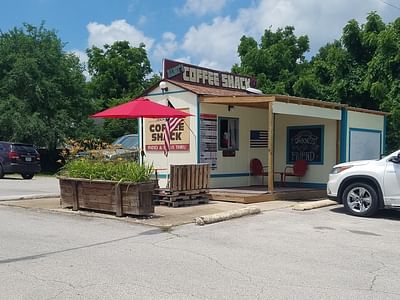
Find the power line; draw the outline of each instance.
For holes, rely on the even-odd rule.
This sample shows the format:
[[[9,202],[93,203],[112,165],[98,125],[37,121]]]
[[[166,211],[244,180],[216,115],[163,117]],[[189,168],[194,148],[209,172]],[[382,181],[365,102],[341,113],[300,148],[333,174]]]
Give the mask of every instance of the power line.
[[[380,0],[381,2],[392,7],[400,10],[400,7],[387,2],[383,0]]]

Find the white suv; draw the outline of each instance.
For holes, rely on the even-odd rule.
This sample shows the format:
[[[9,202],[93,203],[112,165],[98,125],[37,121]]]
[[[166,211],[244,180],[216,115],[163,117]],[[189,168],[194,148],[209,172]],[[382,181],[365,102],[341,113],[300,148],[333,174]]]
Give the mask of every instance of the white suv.
[[[372,216],[378,209],[385,208],[400,208],[400,150],[399,150],[379,160],[374,160],[354,161],[335,165],[329,175],[329,180],[327,186],[327,190],[328,198],[343,203],[345,208],[348,213],[359,216]]]

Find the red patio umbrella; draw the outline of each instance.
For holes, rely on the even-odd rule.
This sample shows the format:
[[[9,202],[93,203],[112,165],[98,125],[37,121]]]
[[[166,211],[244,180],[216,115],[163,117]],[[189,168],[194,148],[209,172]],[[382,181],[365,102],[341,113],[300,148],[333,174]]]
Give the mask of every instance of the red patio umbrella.
[[[143,161],[144,152],[143,147],[143,118],[183,118],[188,116],[192,116],[191,114],[181,111],[171,107],[159,104],[150,100],[146,98],[138,98],[128,102],[105,110],[95,114],[90,117],[95,118],[141,118],[141,141],[142,149],[141,151],[142,163]]]

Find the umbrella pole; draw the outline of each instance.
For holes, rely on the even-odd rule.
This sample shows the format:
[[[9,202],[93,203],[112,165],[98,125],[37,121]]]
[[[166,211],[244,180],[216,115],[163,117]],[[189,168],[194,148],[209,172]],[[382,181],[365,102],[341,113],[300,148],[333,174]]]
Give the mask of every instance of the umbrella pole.
[[[141,117],[141,162],[143,166],[144,162],[144,158],[145,154],[144,149],[144,144],[143,127],[144,127],[143,124],[143,117]]]

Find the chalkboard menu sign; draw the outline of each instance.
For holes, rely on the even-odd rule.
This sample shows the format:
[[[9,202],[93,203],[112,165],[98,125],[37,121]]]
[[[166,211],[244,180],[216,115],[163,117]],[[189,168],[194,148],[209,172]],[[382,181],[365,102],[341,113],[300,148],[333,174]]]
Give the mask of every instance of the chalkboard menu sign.
[[[323,146],[324,126],[317,126],[287,127],[287,163],[291,164],[298,160],[307,160],[311,164],[323,164]]]

